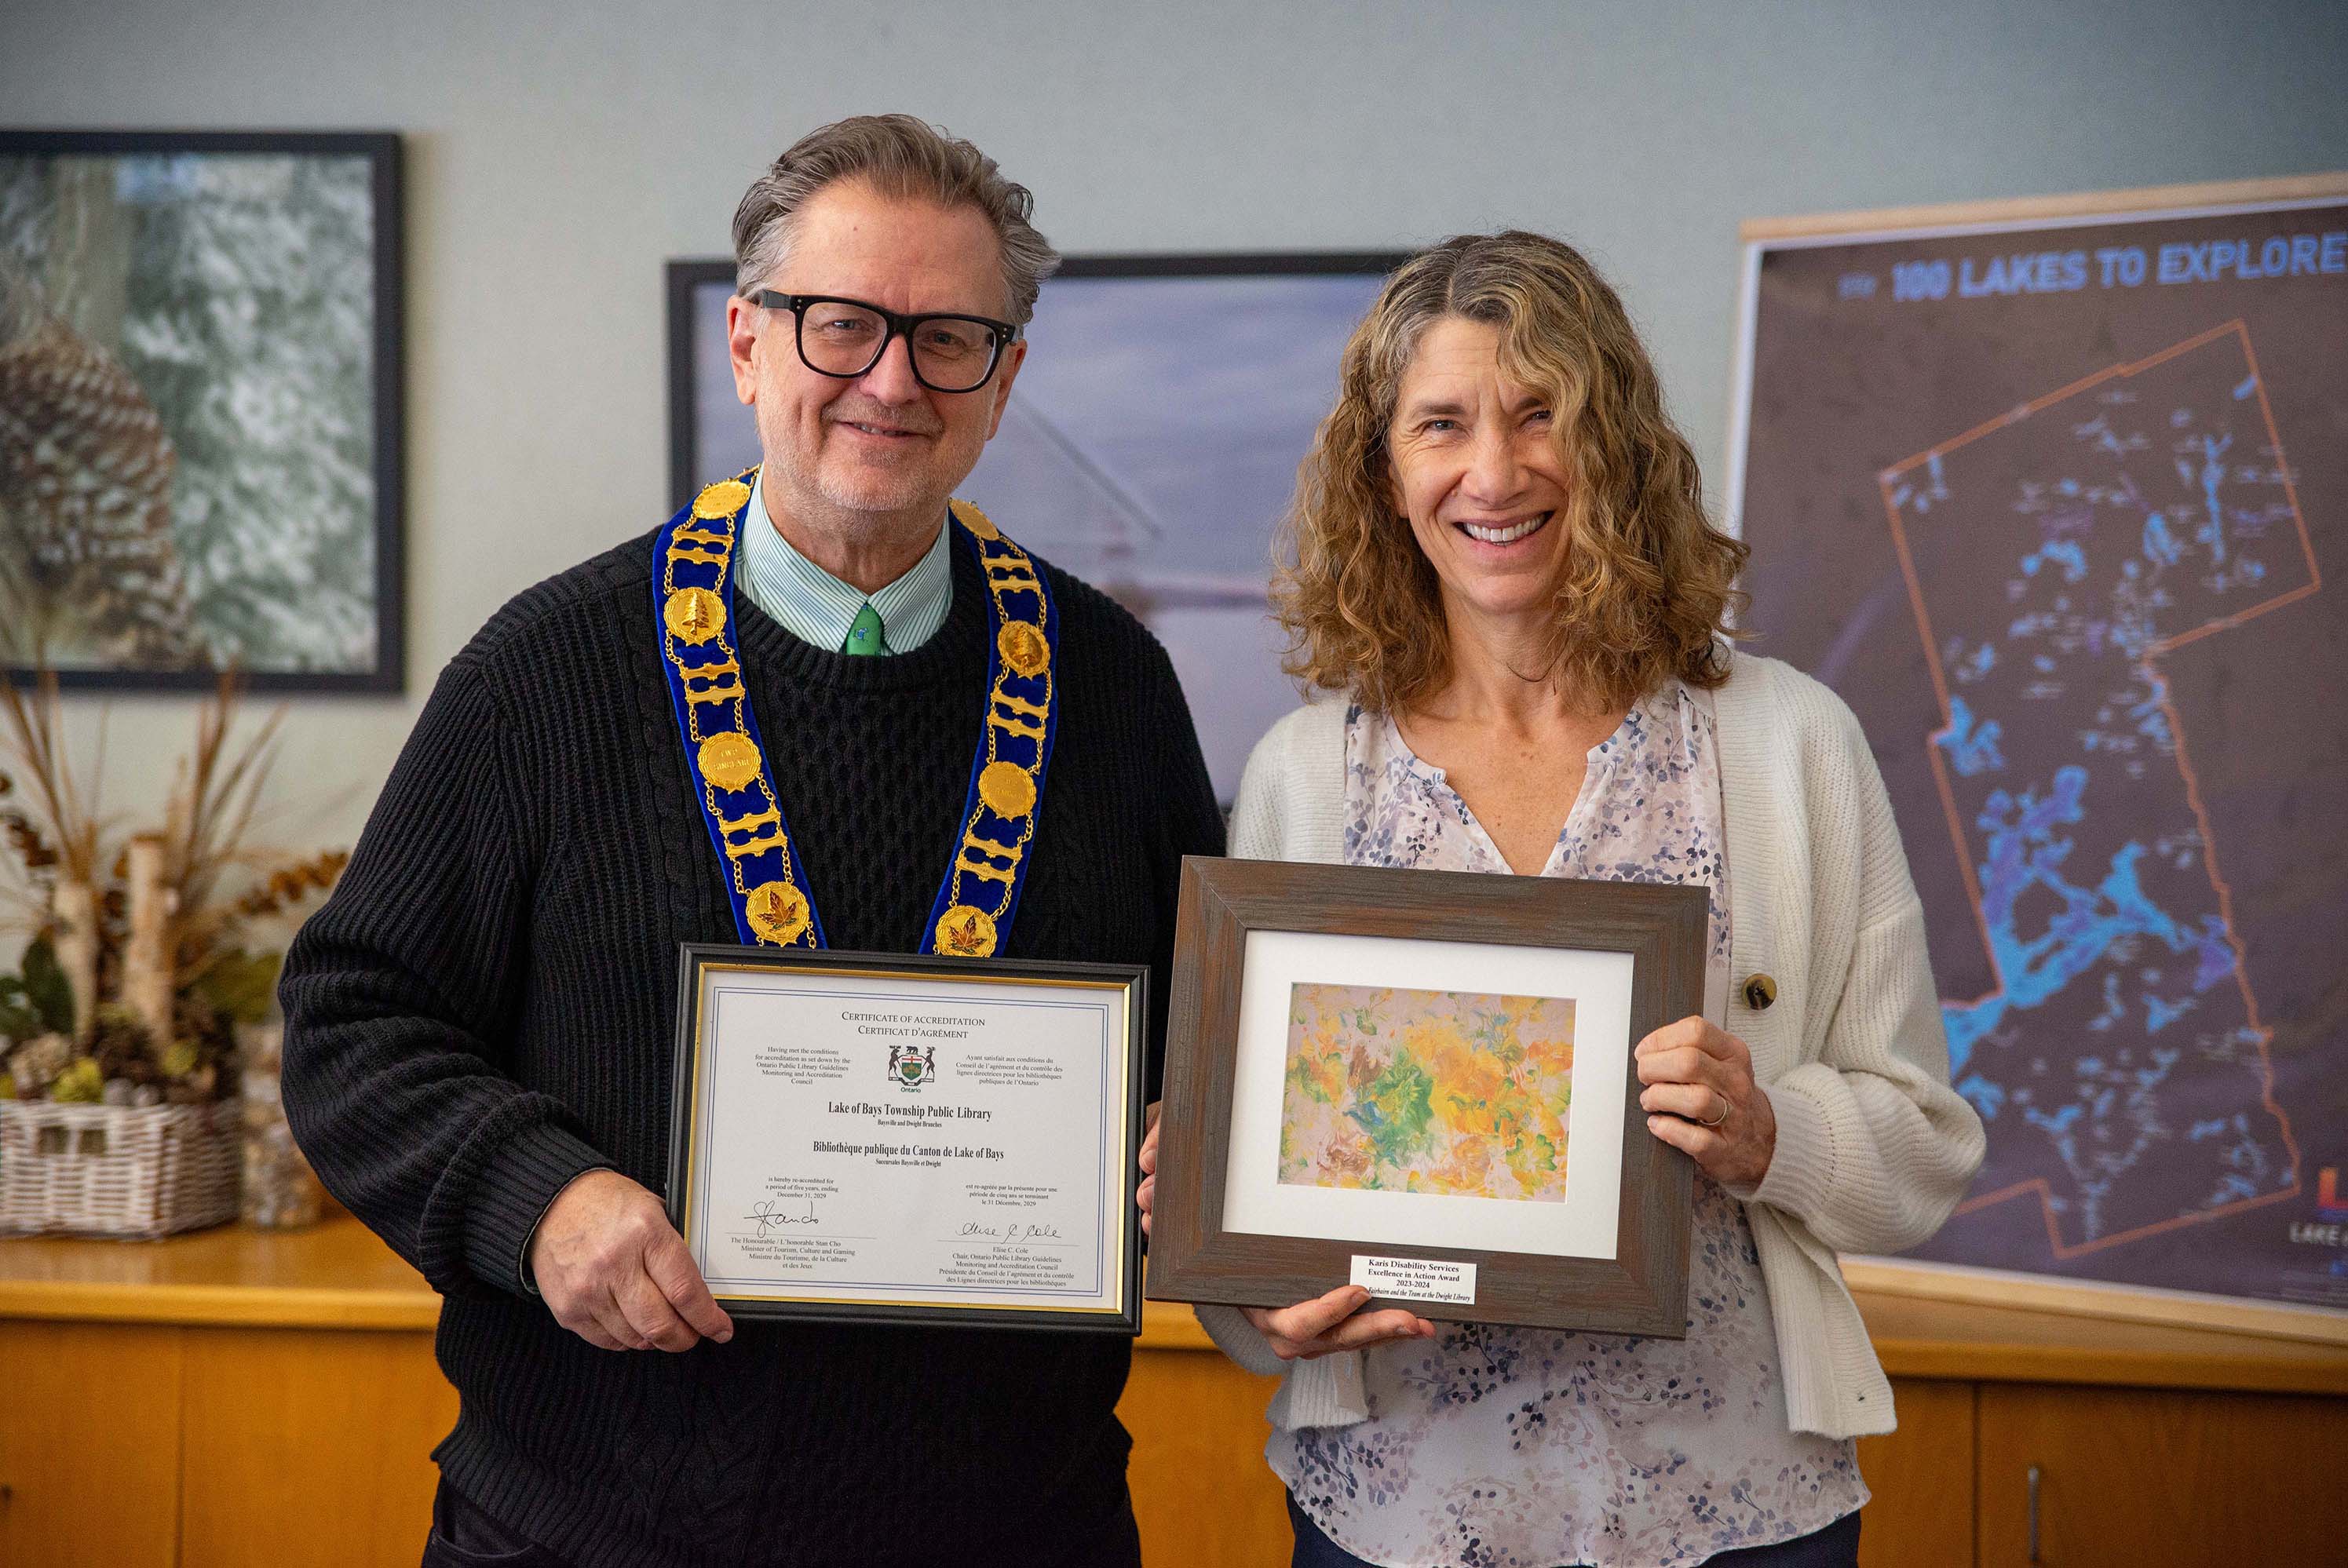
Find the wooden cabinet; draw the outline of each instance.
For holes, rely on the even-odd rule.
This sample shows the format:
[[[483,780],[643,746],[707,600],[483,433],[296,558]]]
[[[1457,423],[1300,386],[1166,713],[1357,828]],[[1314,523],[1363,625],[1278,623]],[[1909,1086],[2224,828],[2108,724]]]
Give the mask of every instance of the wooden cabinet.
[[[228,1228],[157,1244],[0,1240],[0,1568],[411,1568],[423,1550],[436,1475],[428,1452],[456,1422],[458,1400],[431,1354],[438,1301],[416,1274],[346,1218],[283,1236]],[[1273,1380],[1247,1376],[1216,1353],[1186,1309],[1152,1307],[1119,1415],[1133,1436],[1134,1506],[1154,1564],[1284,1562],[1288,1531],[1281,1488],[1261,1458]]]
[[[1262,1458],[1270,1427],[1263,1415],[1278,1380],[1252,1377],[1227,1361],[1185,1311],[1148,1321],[1118,1413],[1134,1441],[1128,1474],[1148,1564],[1173,1568],[1189,1564],[1285,1564],[1291,1538],[1283,1490]]]
[[[458,1400],[431,1357],[437,1302],[418,1276],[355,1222],[280,1235],[230,1227],[154,1244],[36,1240],[0,1242],[0,1565],[32,1568],[306,1568],[310,1564],[413,1566],[422,1551],[435,1474],[427,1452],[454,1422]]]
[[[69,1322],[0,1323],[0,1563],[61,1568],[128,1568],[176,1563],[180,1350],[175,1329],[102,1327]]]
[[[1876,1499],[1864,1512],[1861,1568],[1925,1568],[1976,1563],[1985,1568],[2230,1567],[2243,1563],[2311,1564],[2348,1561],[2335,1482],[2321,1456],[2348,1449],[2348,1399],[2192,1389],[1895,1379],[1900,1430],[1859,1442],[1859,1464]]]
[[[2348,1557],[2337,1476],[2327,1458],[2348,1451],[2348,1400],[2280,1395],[2014,1385],[1981,1389],[1977,1475],[1980,1498],[1979,1561],[1984,1564],[2130,1564],[2337,1563]]]
[[[430,1353],[438,1302],[416,1274],[347,1218],[283,1236],[229,1228],[157,1244],[0,1240],[0,1564],[7,1568],[405,1568],[421,1554],[435,1477],[428,1451],[455,1421],[457,1401]],[[2049,1568],[2343,1561],[2330,1459],[2348,1447],[2348,1347],[1973,1305],[1859,1288],[1858,1298],[1895,1388],[1900,1430],[1859,1444],[1870,1490],[1860,1553],[1867,1568],[2022,1568],[2030,1563],[2030,1473],[2037,1470],[2038,1563]],[[1255,1568],[1286,1562],[1290,1539],[1281,1489],[1262,1459],[1272,1381],[1243,1374],[1214,1350],[1186,1309],[1151,1305],[1120,1415],[1134,1439],[1130,1484],[1151,1568]]]
[[[1977,1509],[1975,1487],[1975,1386],[1966,1383],[1894,1379],[1894,1399],[1900,1424],[1895,1433],[1862,1439],[1858,1445],[1859,1468],[1873,1496],[1861,1517],[1861,1568],[1903,1568],[1907,1566],[1972,1562]]]
[[[186,1329],[180,1522],[180,1563],[279,1568],[324,1562],[356,1568],[414,1568],[423,1549],[437,1473],[428,1452],[455,1424],[458,1399],[433,1360],[428,1333],[235,1328]]]
[[[2348,1442],[2348,1348],[2265,1334],[2146,1323],[1907,1296],[1875,1295],[1858,1292],[1879,1354],[1893,1376],[1900,1430],[1859,1444],[1860,1467],[1876,1498],[1866,1510],[1860,1551],[1863,1568],[1922,1568],[1977,1563],[1982,1568],[2080,1568],[2348,1562],[2335,1491],[2322,1457]],[[2307,1322],[2308,1331],[2337,1330],[2339,1324]]]
[[[427,1451],[454,1423],[458,1400],[430,1357],[429,1333],[0,1321],[0,1563],[12,1568],[414,1568],[424,1543],[435,1477]]]

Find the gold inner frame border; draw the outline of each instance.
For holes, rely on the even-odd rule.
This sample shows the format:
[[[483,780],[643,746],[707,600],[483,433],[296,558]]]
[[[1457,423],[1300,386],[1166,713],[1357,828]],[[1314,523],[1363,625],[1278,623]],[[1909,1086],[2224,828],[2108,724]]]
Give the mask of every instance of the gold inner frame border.
[[[932,969],[898,968],[884,966],[795,965],[785,959],[755,964],[713,960],[695,964],[694,1073],[687,1122],[695,1125],[707,1082],[706,1060],[708,1029],[707,984],[711,976],[726,973],[791,973],[870,979],[960,979],[1003,985],[1026,985],[1116,993],[1117,1082],[1112,1104],[1123,1107],[1131,1091],[1130,1053],[1122,1047],[1131,1031],[1132,987],[1122,982],[1064,978],[989,974],[979,970],[948,976]],[[998,1303],[956,1303],[918,1298],[822,1296],[790,1292],[711,1292],[717,1301],[802,1303],[808,1305],[931,1309],[947,1313],[956,1309],[1114,1317],[1125,1315],[1135,1304],[1128,1301],[1127,1227],[1120,1216],[1112,1228],[1115,1250],[1107,1274],[1114,1300],[1108,1305],[1091,1307]],[[706,1200],[693,1176],[703,1162],[693,1158],[685,1162],[684,1234],[689,1238],[698,1215],[697,1204]],[[1138,1157],[1138,1147],[1125,1147],[1120,1154],[1127,1164]],[[1122,1132],[1128,1124],[1121,1112],[1114,1123]],[[1117,1196],[1123,1199],[1121,1181]]]

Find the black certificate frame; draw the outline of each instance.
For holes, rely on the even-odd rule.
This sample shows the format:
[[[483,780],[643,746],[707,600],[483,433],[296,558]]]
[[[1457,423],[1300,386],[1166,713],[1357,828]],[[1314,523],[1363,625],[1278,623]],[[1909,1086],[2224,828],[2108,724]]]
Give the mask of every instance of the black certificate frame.
[[[1065,1308],[1000,1305],[952,1306],[839,1297],[789,1297],[712,1291],[722,1307],[736,1317],[824,1322],[1087,1332],[1138,1337],[1142,1317],[1142,1237],[1135,1195],[1140,1178],[1137,1160],[1144,1132],[1148,972],[1146,966],[1016,958],[969,959],[939,956],[681,943],[677,1032],[671,1095],[670,1159],[665,1200],[671,1223],[691,1247],[695,1122],[704,1087],[702,996],[704,976],[712,968],[755,969],[801,974],[835,974],[874,980],[911,979],[1078,987],[1117,993],[1123,1014],[1123,1106],[1115,1121],[1122,1143],[1109,1153],[1119,1181],[1118,1256],[1107,1272],[1116,1284],[1116,1304],[1110,1307]]]
[[[1684,1337],[1694,1171],[1692,1160],[1648,1132],[1633,1082],[1624,1096],[1615,1255],[1590,1257],[1227,1230],[1224,1209],[1251,932],[1292,932],[1375,940],[1500,945],[1626,954],[1632,959],[1628,1020],[1632,1043],[1665,1022],[1702,1011],[1707,898],[1702,886],[1188,857],[1182,866],[1148,1291],[1151,1300],[1277,1307],[1312,1299],[1349,1282],[1351,1262],[1373,1249],[1385,1259],[1477,1266],[1474,1304],[1375,1294],[1365,1310],[1403,1307],[1428,1318],[1677,1338]]]

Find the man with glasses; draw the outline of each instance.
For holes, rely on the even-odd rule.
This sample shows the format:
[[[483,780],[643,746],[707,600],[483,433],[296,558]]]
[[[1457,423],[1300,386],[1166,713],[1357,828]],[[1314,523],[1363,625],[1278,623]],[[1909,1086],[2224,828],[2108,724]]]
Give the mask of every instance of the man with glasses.
[[[1126,1341],[1096,1336],[731,1321],[713,1298],[663,1207],[679,942],[726,941],[1151,964],[1153,1080],[1162,1036],[1180,856],[1220,853],[1221,824],[1180,691],[1163,651],[1121,608],[1016,546],[1017,518],[993,519],[951,497],[997,427],[1027,346],[1021,333],[1056,255],[1029,222],[1030,196],[969,144],[898,115],[839,122],[800,140],[753,185],[734,222],[739,288],[726,320],[737,393],[755,410],[764,456],[757,471],[716,480],[664,527],[539,585],[502,610],[442,675],[339,887],[288,952],[285,1097],[294,1127],[327,1184],[445,1293],[438,1355],[463,1403],[448,1440],[427,1563],[1136,1563],[1117,1405],[1130,1361]],[[1012,778],[972,751],[1003,702],[1003,670],[1051,673],[1039,746]],[[1033,831],[963,879],[965,809],[973,788]],[[755,784],[789,830],[746,835],[725,804]],[[986,893],[948,907],[940,880]],[[1035,584],[1006,620],[1004,582]]]

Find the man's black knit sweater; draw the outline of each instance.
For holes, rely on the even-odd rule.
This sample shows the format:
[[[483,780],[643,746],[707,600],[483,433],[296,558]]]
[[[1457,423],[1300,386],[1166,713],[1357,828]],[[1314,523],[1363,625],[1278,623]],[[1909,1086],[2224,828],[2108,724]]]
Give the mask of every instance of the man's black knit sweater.
[[[496,1518],[578,1564],[1092,1562],[1086,1544],[1123,1521],[1127,1437],[1113,1413],[1130,1364],[1124,1340],[1010,1331],[738,1324],[733,1340],[677,1354],[602,1352],[561,1328],[520,1278],[529,1233],[565,1182],[600,1164],[664,1191],[679,942],[737,939],[669,705],[654,617],[649,535],[531,589],[501,610],[441,675],[337,889],[288,952],[284,1096],[294,1131],[329,1188],[445,1294],[438,1357],[463,1400],[458,1427],[435,1453],[448,1481]],[[735,634],[769,759],[829,938],[835,948],[913,952],[957,837],[984,699],[988,609],[971,552],[957,547],[950,617],[930,642],[900,657],[851,659],[803,644],[737,595]],[[1061,718],[1009,955],[1152,965],[1152,1083],[1161,1041],[1180,856],[1220,853],[1221,827],[1189,714],[1166,654],[1134,620],[1095,589],[1045,567],[1063,627],[1056,666]]]

